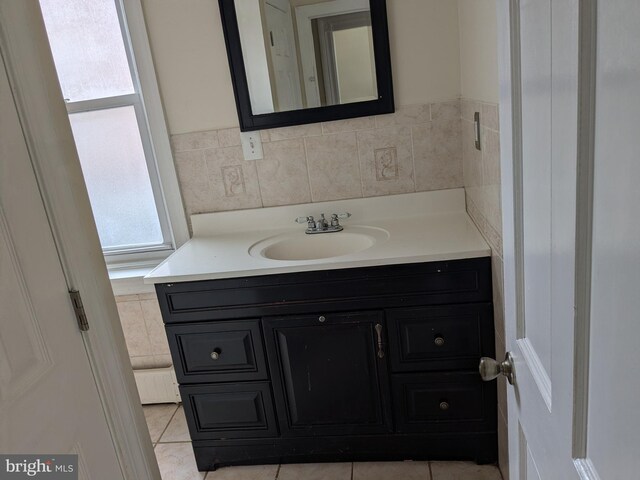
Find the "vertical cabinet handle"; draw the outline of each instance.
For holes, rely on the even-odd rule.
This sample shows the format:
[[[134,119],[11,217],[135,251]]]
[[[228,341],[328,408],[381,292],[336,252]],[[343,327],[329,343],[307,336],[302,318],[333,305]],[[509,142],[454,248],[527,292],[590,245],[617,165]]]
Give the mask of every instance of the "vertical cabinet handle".
[[[378,353],[377,351],[378,358],[383,358],[385,354],[383,347],[382,333],[383,327],[380,323],[375,325],[375,329],[377,336],[377,343]]]

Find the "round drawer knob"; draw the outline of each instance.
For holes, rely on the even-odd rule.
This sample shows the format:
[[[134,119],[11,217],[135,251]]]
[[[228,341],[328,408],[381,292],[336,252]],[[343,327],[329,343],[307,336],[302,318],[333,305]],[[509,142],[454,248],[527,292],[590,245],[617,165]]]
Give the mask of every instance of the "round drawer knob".
[[[441,336],[437,336],[434,340],[435,345],[439,347],[442,347],[445,343],[445,339]]]
[[[319,316],[319,318],[318,319],[320,323],[321,321],[321,323],[326,321],[326,317],[324,316]]]
[[[448,410],[450,407],[449,403],[445,401],[441,401],[439,405],[439,408],[444,411]]]
[[[221,354],[221,353],[220,349],[216,348],[211,352],[210,356],[212,360],[217,360],[220,358]]]

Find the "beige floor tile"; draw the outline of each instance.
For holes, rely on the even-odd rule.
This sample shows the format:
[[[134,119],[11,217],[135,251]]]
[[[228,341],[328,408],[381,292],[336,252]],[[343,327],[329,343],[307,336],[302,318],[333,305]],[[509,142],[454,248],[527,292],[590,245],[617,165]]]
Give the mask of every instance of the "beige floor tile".
[[[433,476],[433,480],[503,480],[497,467],[489,465],[477,465],[471,462],[431,462],[431,469]]]
[[[156,443],[164,431],[178,407],[176,404],[160,404],[156,405],[147,405],[143,406],[146,422],[148,427],[152,442]]]
[[[314,464],[295,464],[281,465],[277,480],[350,480],[352,472],[352,463],[316,463]]]
[[[353,480],[430,480],[429,466],[427,462],[363,462],[361,463],[354,463],[353,470]]]
[[[198,472],[191,443],[167,443],[156,445],[155,450],[156,456],[161,474],[163,480],[201,480],[205,478],[206,472]]]
[[[158,442],[160,443],[179,442],[190,442],[190,437],[183,407],[180,406]]]
[[[275,480],[278,472],[278,465],[258,465],[254,466],[249,466],[227,467],[208,473],[206,480]]]

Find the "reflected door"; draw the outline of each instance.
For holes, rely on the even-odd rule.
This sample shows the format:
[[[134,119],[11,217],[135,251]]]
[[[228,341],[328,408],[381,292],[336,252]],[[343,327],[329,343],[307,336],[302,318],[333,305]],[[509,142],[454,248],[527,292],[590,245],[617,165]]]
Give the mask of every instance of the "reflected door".
[[[270,64],[272,79],[272,88],[275,94],[275,111],[297,110],[303,108],[301,86],[299,73],[295,38],[293,26],[293,19],[289,0],[267,0],[264,4],[265,21],[268,34]]]
[[[327,105],[341,104],[373,100],[377,98],[377,88],[370,11],[360,12],[322,17],[314,20],[313,24],[318,42],[319,58],[316,63],[321,66],[322,77],[323,103]]]

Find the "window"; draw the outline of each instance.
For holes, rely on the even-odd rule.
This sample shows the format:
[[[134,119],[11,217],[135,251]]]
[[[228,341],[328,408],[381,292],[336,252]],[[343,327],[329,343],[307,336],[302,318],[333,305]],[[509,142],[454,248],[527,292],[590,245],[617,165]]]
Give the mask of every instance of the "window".
[[[143,99],[140,80],[137,70],[123,5],[117,0],[40,0],[41,7],[62,91],[65,101],[96,224],[107,263],[111,265],[130,265],[135,262],[152,264],[165,257],[175,248],[176,242],[169,213],[164,199],[157,155],[158,148],[153,144],[150,123]],[[162,120],[165,148],[169,150],[166,129]]]

